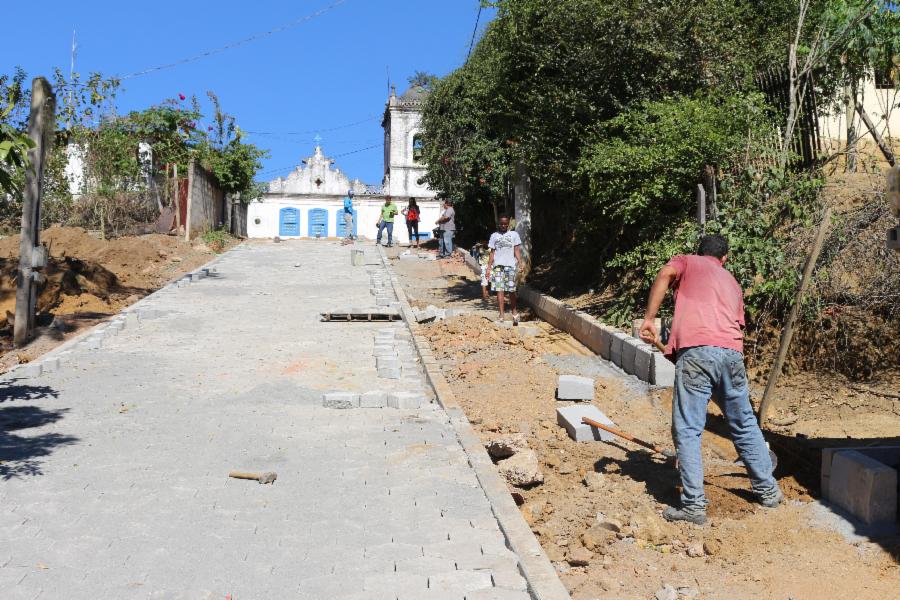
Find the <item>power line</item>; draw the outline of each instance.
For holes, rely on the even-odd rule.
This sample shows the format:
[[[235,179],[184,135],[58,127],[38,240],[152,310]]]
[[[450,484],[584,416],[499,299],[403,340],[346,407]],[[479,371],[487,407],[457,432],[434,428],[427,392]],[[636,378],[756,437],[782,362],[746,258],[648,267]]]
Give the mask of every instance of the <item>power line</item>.
[[[267,31],[261,32],[235,42],[216,48],[173,62],[151,67],[123,76],[119,80],[126,80],[189,63],[250,43],[257,40],[298,26],[320,16],[345,3],[347,0],[337,0],[331,4],[315,12]]]
[[[477,15],[476,20],[475,26],[473,31],[468,51],[466,60],[468,60],[473,48],[479,25],[483,7],[480,0],[479,1],[479,7]]]
[[[328,156],[328,158],[334,159],[370,150],[378,148],[383,148],[383,143],[346,152]],[[255,176],[265,175],[271,173],[282,171],[296,167],[296,163],[291,165],[268,169],[258,172]]]
[[[316,133],[330,132],[348,128],[381,118],[382,114],[373,114],[366,118],[355,122],[328,128],[322,128],[303,131],[285,132],[277,132],[250,130],[244,130],[245,133],[259,135],[306,135]]]

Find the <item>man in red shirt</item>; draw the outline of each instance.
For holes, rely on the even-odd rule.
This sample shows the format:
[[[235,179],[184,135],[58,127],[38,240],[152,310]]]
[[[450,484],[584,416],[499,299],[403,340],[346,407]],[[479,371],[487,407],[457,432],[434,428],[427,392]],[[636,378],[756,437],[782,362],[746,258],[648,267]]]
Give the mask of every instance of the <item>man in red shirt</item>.
[[[720,236],[705,236],[701,239],[698,254],[675,256],[661,269],[651,289],[644,321],[640,329],[641,338],[651,343],[658,338],[654,320],[669,288],[674,290],[675,308],[666,355],[677,359],[673,404],[672,427],[682,483],[681,508],[668,507],[662,515],[669,521],[682,520],[702,525],[706,522],[706,505],[701,447],[701,436],[705,428],[708,401],[714,395],[718,398],[732,435],[733,441],[748,471],[752,488],[763,506],[773,508],[781,502],[783,495],[772,474],[773,468],[767,448],[749,400],[749,391],[743,356],[744,307],[742,290],[736,280],[724,267],[728,252],[727,241]]]

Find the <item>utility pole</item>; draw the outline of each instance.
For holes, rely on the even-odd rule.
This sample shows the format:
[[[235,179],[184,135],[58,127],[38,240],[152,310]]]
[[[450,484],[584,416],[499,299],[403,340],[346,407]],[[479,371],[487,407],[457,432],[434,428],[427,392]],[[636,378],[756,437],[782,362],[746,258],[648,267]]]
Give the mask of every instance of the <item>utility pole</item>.
[[[40,209],[44,164],[48,147],[52,142],[56,102],[51,86],[45,78],[38,77],[33,80],[31,103],[27,132],[34,145],[28,152],[28,164],[26,168],[17,286],[14,331],[14,345],[20,347],[28,342],[33,333],[38,280],[43,278],[39,271],[47,265],[47,249],[40,245]]]

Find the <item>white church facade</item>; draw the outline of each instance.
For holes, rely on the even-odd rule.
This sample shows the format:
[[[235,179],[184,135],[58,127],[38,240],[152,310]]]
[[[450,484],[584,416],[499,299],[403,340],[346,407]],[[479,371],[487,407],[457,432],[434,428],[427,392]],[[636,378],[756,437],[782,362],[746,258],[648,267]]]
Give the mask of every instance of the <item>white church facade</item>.
[[[381,186],[367,185],[357,179],[352,180],[334,165],[335,161],[326,156],[320,146],[316,146],[313,155],[307,158],[288,175],[269,182],[267,193],[248,206],[247,233],[250,238],[271,238],[344,237],[343,201],[349,190],[353,190],[354,224],[355,234],[361,238],[375,239],[380,211],[386,195],[390,195],[400,210],[406,206],[410,198],[415,198],[420,208],[420,239],[428,239],[441,210],[440,203],[422,181],[426,170],[421,160],[421,110],[427,91],[415,85],[399,98],[393,90],[386,106],[382,126],[384,130],[384,178]],[[409,243],[403,216],[398,214],[394,227],[394,242]]]

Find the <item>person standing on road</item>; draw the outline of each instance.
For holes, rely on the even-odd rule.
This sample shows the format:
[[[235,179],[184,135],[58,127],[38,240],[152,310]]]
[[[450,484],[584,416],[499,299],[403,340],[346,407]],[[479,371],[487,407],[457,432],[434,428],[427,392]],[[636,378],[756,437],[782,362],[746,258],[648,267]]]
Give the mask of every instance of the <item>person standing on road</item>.
[[[509,228],[510,218],[505,215],[501,215],[498,222],[498,231],[491,235],[488,245],[490,253],[486,270],[490,277],[491,287],[497,294],[499,310],[499,321],[503,322],[505,318],[505,295],[509,294],[514,325],[519,325],[519,315],[517,311],[517,267],[521,260],[521,240],[519,234]]]
[[[438,258],[449,258],[453,252],[453,238],[456,230],[455,221],[455,211],[453,207],[453,203],[451,199],[444,200],[444,209],[440,217],[436,222],[440,231],[439,248]]]
[[[722,236],[708,235],[701,239],[697,255],[674,256],[659,272],[651,289],[640,336],[645,342],[654,343],[658,336],[654,321],[668,289],[674,288],[675,309],[666,355],[676,357],[676,368],[672,420],[672,428],[683,489],[680,508],[668,507],[662,516],[670,521],[687,521],[700,525],[705,523],[707,502],[704,492],[704,474],[701,449],[701,437],[705,427],[708,401],[714,394],[719,400],[735,445],[748,471],[753,491],[764,507],[773,508],[781,504],[783,494],[773,476],[772,462],[749,400],[749,390],[743,356],[744,303],[742,291],[737,281],[724,267],[728,253],[728,243]]]
[[[396,205],[393,201],[391,196],[386,196],[384,205],[381,208],[380,217],[378,223],[378,229],[376,241],[376,245],[381,245],[382,234],[385,229],[387,230],[387,247],[391,247],[394,221],[394,217],[399,213]]]
[[[410,197],[408,206],[400,212],[406,217],[406,224],[410,242],[410,246],[415,239],[415,246],[419,247],[419,231],[420,211],[415,199]]]
[[[348,190],[347,195],[343,201],[343,217],[345,225],[345,233],[344,240],[351,241],[356,238],[353,231],[353,205],[352,200],[353,194],[353,190]]]

